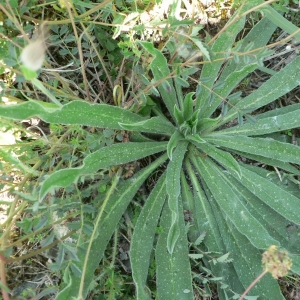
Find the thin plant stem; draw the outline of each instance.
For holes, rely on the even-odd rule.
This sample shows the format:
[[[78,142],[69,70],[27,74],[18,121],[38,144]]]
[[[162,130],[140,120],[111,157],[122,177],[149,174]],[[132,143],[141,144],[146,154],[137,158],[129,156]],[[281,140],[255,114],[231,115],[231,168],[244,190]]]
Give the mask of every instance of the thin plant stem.
[[[266,270],[264,271],[252,282],[241,296],[239,299],[239,300],[243,300],[244,298],[249,292],[258,282],[267,272],[268,274],[268,271]]]
[[[78,299],[84,299],[83,296],[84,285],[85,275],[87,270],[87,266],[93,242],[96,236],[100,222],[102,219],[103,214],[109,200],[119,181],[122,170],[122,168],[120,168],[117,173],[112,182],[112,184],[109,190],[106,195],[105,199],[103,203],[100,211],[97,218],[92,235],[91,234],[90,240],[85,257],[80,284],[78,295]]]
[[[80,35],[80,38],[78,35],[77,30],[74,19],[72,13],[70,5],[67,0],[66,2],[65,0],[66,7],[70,16],[71,23],[73,28],[73,30],[76,40],[78,44],[78,52],[81,65],[81,69],[86,92],[88,100],[91,101],[90,96],[87,80],[85,69],[84,59],[83,56],[81,44],[81,40],[83,36],[84,32]],[[72,7],[76,16],[77,18],[78,16],[74,7]]]

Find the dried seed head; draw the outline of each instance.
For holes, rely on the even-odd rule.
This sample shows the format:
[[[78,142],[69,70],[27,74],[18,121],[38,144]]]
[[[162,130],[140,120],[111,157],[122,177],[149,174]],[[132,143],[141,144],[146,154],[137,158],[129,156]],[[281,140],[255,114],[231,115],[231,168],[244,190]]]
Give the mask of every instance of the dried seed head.
[[[47,35],[48,30],[46,29],[45,25],[41,25],[41,27],[39,30],[37,38],[33,41],[32,41],[23,49],[21,54],[20,59],[24,66],[31,70],[35,71],[39,70],[42,66],[45,58],[46,47],[46,43],[45,43]]]
[[[273,278],[277,279],[280,277],[286,276],[292,265],[292,262],[287,252],[282,250],[278,250],[276,246],[272,245],[273,246],[270,246],[268,250],[263,253],[262,261],[265,270],[271,273]]]

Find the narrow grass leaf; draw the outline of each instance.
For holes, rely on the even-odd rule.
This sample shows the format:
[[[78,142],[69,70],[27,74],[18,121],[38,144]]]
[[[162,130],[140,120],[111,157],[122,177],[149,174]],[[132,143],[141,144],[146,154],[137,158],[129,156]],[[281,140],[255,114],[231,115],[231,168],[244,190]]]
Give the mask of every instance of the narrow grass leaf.
[[[42,83],[42,82],[35,78],[31,80],[32,84],[34,84],[39,90],[53,101],[53,103],[54,103],[59,106],[63,106],[62,105],[55,97],[50,91],[48,91]]]

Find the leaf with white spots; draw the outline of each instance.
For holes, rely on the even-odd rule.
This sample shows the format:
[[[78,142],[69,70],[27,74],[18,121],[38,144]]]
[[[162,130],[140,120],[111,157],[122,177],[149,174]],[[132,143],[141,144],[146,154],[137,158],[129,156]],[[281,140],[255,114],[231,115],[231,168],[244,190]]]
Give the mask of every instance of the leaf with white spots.
[[[120,123],[120,126],[125,129],[131,131],[145,132],[152,133],[156,133],[172,135],[175,131],[175,127],[168,121],[167,120],[160,117],[154,117],[149,119],[135,123],[130,123],[124,124],[126,123]]]
[[[35,100],[15,105],[0,105],[0,116],[16,120],[23,120],[34,116],[39,118],[48,123],[70,125],[82,125],[102,128],[121,129],[120,123],[134,123],[146,120],[138,115],[121,108],[105,104],[91,104],[85,101],[74,100],[62,106],[50,103]]]
[[[300,164],[300,147],[290,144],[277,141],[270,138],[254,138],[243,136],[216,136],[212,137],[207,137],[206,140],[220,147],[227,148],[232,150],[236,150],[247,153],[258,155],[272,159],[276,159],[280,161],[285,162]]]
[[[136,223],[131,243],[130,254],[130,258],[133,278],[136,288],[137,299],[142,300],[151,299],[145,288],[150,262],[150,258],[153,247],[153,243],[156,230],[163,205],[165,203],[166,197],[165,174],[160,177],[160,178],[147,199]]]
[[[196,147],[207,155],[213,158],[231,173],[233,172],[240,177],[241,177],[241,173],[239,164],[237,163],[236,159],[233,158],[231,154],[222,150],[221,150],[214,146],[208,143],[200,143],[195,140],[192,140],[192,142]]]
[[[157,272],[156,283],[157,281],[157,293],[159,299],[169,299],[192,300],[194,299],[192,283],[191,269],[188,256],[188,247],[183,216],[182,202],[179,196],[178,203],[178,221],[179,235],[173,251],[171,253],[167,250],[168,234],[171,228],[170,226],[172,217],[172,212],[166,204],[164,207],[161,218],[160,227],[163,231],[159,235],[155,253]]]
[[[96,173],[99,169],[103,169],[137,160],[144,157],[160,152],[166,149],[167,143],[165,142],[145,142],[143,143],[124,143],[114,144],[108,147],[105,147],[85,157],[81,166],[76,168],[71,168],[59,170],[51,174],[43,183],[40,192],[40,201],[44,198],[48,192],[56,187],[66,187],[79,179],[81,175]]]
[[[256,173],[245,168],[241,168],[243,177],[242,175],[241,183],[248,189],[257,197],[271,208],[287,219],[299,225],[300,225],[300,198],[299,198],[288,192],[283,189],[269,180],[261,176]]]
[[[247,237],[247,238],[257,249],[266,249],[270,244],[278,245],[277,241],[269,235],[268,231],[264,227],[257,219],[253,217],[247,208],[240,199],[238,194],[227,184],[224,173],[213,161],[208,158],[204,159],[199,158],[197,161],[193,160],[194,164],[198,165],[203,179],[207,185],[215,200],[218,206],[234,225],[239,232]],[[234,172],[233,175],[239,177]],[[257,232],[261,233],[258,236]]]
[[[224,121],[233,119],[237,114],[237,109],[241,110],[250,108],[253,109],[253,108],[257,109],[268,104],[289,92],[300,84],[300,56],[298,56],[285,67],[278,72],[265,82],[257,89],[248,96],[240,100],[228,113],[224,119]]]
[[[180,184],[180,176],[184,157],[187,150],[188,143],[185,141],[180,141],[174,151],[172,160],[169,162],[166,173],[167,174],[166,183],[168,198],[168,205],[171,211],[171,222],[170,229],[168,235],[168,241],[167,245],[169,253],[172,253],[180,233],[179,232],[179,221],[178,202],[178,198],[180,194],[181,189]]]
[[[216,135],[243,135],[254,136],[267,134],[275,132],[287,130],[300,127],[300,119],[299,117],[300,113],[299,104],[291,105],[290,109],[293,111],[286,112],[280,109],[278,109],[271,112],[276,113],[276,115],[268,117],[262,118],[258,118],[255,124],[250,123],[248,122],[241,126],[237,126],[225,129],[211,134],[211,136]]]
[[[118,224],[128,205],[135,195],[141,186],[154,170],[166,161],[168,155],[164,154],[151,164],[137,173],[129,179],[120,183],[115,191],[107,203],[105,208],[105,212],[100,220],[98,227],[98,234],[91,244],[90,254],[88,258],[84,283],[83,294],[83,299],[86,299],[91,287],[91,283],[94,279],[95,270],[99,267],[99,264],[103,257],[106,248]],[[70,283],[56,297],[57,300],[76,299],[80,296],[78,293],[81,280],[82,279],[71,273]],[[79,262],[74,262],[80,270],[83,270],[83,264],[86,258],[86,254],[87,244],[85,239],[80,239],[77,246],[81,249],[78,252]]]

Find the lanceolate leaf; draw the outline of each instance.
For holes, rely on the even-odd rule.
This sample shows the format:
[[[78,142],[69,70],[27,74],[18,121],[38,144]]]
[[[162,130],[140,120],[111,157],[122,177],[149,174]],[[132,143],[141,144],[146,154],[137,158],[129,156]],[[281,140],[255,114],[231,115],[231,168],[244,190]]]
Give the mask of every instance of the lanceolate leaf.
[[[295,35],[296,41],[300,41],[300,35],[299,28],[292,23],[290,22],[274,9],[270,6],[266,6],[264,7],[263,8],[263,14],[269,19],[277,26],[281,28],[286,32],[290,34],[292,34],[296,33]]]
[[[204,160],[199,157],[197,161],[193,159],[193,164],[199,164],[203,178],[219,207],[227,216],[235,226],[239,232],[246,236],[255,247],[259,249],[266,249],[270,244],[278,245],[278,242],[270,236],[264,227],[253,217],[234,191],[226,182],[223,177],[226,175],[208,158]],[[258,231],[261,234],[257,234]]]
[[[192,189],[187,181],[185,174],[185,173],[182,169],[181,174],[181,195],[183,204],[183,208],[190,216],[189,221],[188,219],[189,224],[189,228],[188,235],[190,242],[194,242],[198,239],[200,234],[197,222],[198,216],[195,210],[195,207],[193,194]]]
[[[226,101],[226,98],[238,84],[240,82],[249,74],[254,71],[257,67],[258,66],[256,62],[250,64],[244,65],[234,72],[228,75],[228,77],[224,79],[226,83],[224,87],[220,90],[216,90],[216,96],[212,102],[208,105],[204,106],[206,107],[201,109],[201,115],[206,117],[210,117],[220,104],[222,101]]]
[[[150,261],[150,257],[153,247],[153,243],[156,230],[163,205],[165,203],[166,197],[165,174],[160,177],[160,178],[149,196],[142,210],[136,223],[131,243],[130,253],[130,257],[133,279],[136,286],[137,300],[141,300],[152,299],[146,292],[145,288],[148,272]]]
[[[82,125],[105,128],[118,129],[123,129],[118,123],[135,123],[144,120],[141,116],[138,115],[121,108],[105,104],[91,104],[85,101],[72,101],[63,106],[57,106],[59,105],[34,100],[36,101],[30,101],[20,104],[10,106],[2,105],[0,107],[0,116],[17,120],[22,120],[36,116],[48,123],[56,123],[68,125]]]
[[[219,71],[224,62],[226,56],[224,52],[229,50],[234,42],[235,38],[238,33],[244,27],[245,18],[241,17],[231,26],[229,30],[227,30],[221,34],[211,47],[211,52],[215,54],[211,63],[207,64],[204,64],[201,74],[200,81],[202,83],[202,79],[211,78],[208,82],[204,83],[204,87],[202,93],[199,94],[196,100],[196,105],[195,109],[206,109],[207,100],[211,93],[210,89],[211,89],[215,81],[218,76]],[[200,111],[201,117],[210,117],[202,113],[202,111]]]
[[[184,120],[188,120],[192,117],[193,113],[193,109],[194,103],[193,99],[192,99],[195,93],[191,92],[185,96],[184,101],[183,112]]]
[[[287,93],[300,84],[300,57],[298,57],[292,61],[284,68],[278,72],[256,90],[248,96],[239,101],[235,108],[232,108],[224,119],[224,123],[233,118],[237,115],[237,109],[257,109],[268,104],[277,99],[283,95]]]
[[[167,157],[166,153],[146,168],[138,172],[131,178],[123,182],[118,188],[116,193],[112,195],[111,199],[109,200],[105,209],[105,214],[98,227],[98,237],[93,241],[87,266],[84,286],[83,299],[86,299],[89,290],[92,286],[91,284],[93,281],[95,271],[103,257],[104,251],[120,219],[128,205],[140,187],[150,174],[158,167],[165,162]],[[72,297],[77,298],[81,279],[72,274],[70,280],[70,284],[63,290],[59,294],[56,299],[59,300],[63,300],[72,299]],[[83,266],[82,263],[85,259],[86,254],[85,251],[79,251],[78,254],[80,262],[74,262],[81,270]],[[79,240],[79,247],[85,249],[87,248],[87,242],[85,243]]]
[[[186,152],[188,143],[185,141],[181,141],[176,148],[174,152],[172,161],[170,161],[167,168],[167,172],[166,185],[168,197],[168,203],[171,213],[171,224],[170,229],[168,235],[168,242],[167,244],[170,255],[173,251],[177,240],[179,236],[179,228],[178,203],[178,199],[180,192],[180,176],[182,167],[182,163]]]
[[[243,156],[252,160],[258,161],[267,165],[276,167],[289,172],[289,173],[297,175],[300,175],[300,170],[290,164],[289,163],[280,161],[275,159],[267,158],[259,155],[251,154],[243,152],[237,151],[235,149],[235,153],[239,154],[239,155]]]
[[[162,228],[162,232],[159,236],[156,249],[157,281],[157,287],[158,299],[170,299],[193,300],[194,296],[192,286],[192,280],[190,266],[188,256],[188,248],[183,217],[183,212],[181,199],[179,196],[178,213],[178,224],[179,234],[177,242],[171,254],[167,249],[169,231],[171,230],[170,225],[172,217],[172,213],[166,204],[164,207],[161,219],[160,226]]]
[[[40,199],[42,200],[49,191],[55,187],[65,187],[78,180],[79,176],[87,174],[92,174],[98,171],[99,169],[126,163],[132,161],[145,157],[152,154],[160,152],[166,149],[167,143],[165,142],[147,142],[143,143],[126,143],[114,144],[108,147],[105,147],[89,155],[83,160],[83,164],[79,167],[60,170],[49,176],[43,183],[40,192]]]
[[[299,254],[300,250],[298,246],[298,242],[300,229],[296,225],[294,226],[296,230],[289,230],[293,223],[285,218],[274,210],[259,198],[252,193],[252,187],[248,188],[233,178],[233,177],[229,175],[224,178],[235,191],[251,213],[268,231],[272,237],[279,241],[282,247],[286,248],[290,253]],[[298,195],[298,186],[294,185],[290,182],[285,180],[281,181],[276,174],[270,175],[268,171],[252,166],[249,171],[256,171],[263,174],[256,174],[272,182],[279,187],[287,192],[292,192],[292,189],[295,189]],[[248,168],[247,164],[243,166]]]
[[[240,294],[259,276],[262,271],[261,258],[261,252],[253,246],[245,236],[244,236],[229,222],[228,227],[230,234],[228,234],[230,241],[230,245],[227,250],[230,251],[231,255],[237,275],[244,287],[244,290],[240,290]],[[248,296],[258,296],[258,299],[268,299],[285,300],[281,293],[279,286],[276,281],[272,278],[270,274],[266,274],[254,287],[250,292]],[[236,279],[231,278],[231,282]],[[235,245],[238,244],[238,247]]]
[[[178,144],[183,138],[182,134],[178,131],[175,131],[171,137],[168,143],[167,148],[167,152],[168,156],[170,159],[171,161],[173,158],[173,151],[176,147]]]
[[[227,217],[224,211],[220,210],[218,207],[217,201],[211,201],[211,205],[214,212],[215,217],[218,221],[219,232],[225,245],[225,253],[230,253],[230,256],[233,260],[232,264],[222,264],[222,273],[221,273],[224,278],[225,283],[229,284],[232,290],[236,293],[243,293],[248,286],[253,282],[262,271],[261,260],[261,251],[255,248],[247,238],[247,237],[239,232],[236,227]],[[266,276],[261,280],[260,280],[250,292],[248,296],[258,296],[265,300],[269,300],[269,295],[271,295],[272,299],[283,300],[277,282],[270,276]],[[224,297],[221,299],[229,299]]]
[[[223,130],[212,133],[211,135],[219,135],[223,134],[230,135],[244,135],[253,136],[266,134],[281,131],[288,130],[294,128],[300,127],[300,109],[280,115],[276,115],[274,116],[261,119],[258,119],[255,124],[247,123],[242,126],[237,126],[233,127]],[[279,109],[274,111],[279,113],[280,111]]]
[[[194,139],[192,142],[198,149],[202,151],[207,155],[213,158],[231,173],[232,172],[237,173],[235,174],[239,176],[237,177],[241,177],[241,172],[240,167],[236,160],[234,159],[230,153],[223,151],[208,143],[197,143]],[[200,152],[199,155],[201,155]]]
[[[152,133],[156,133],[172,135],[174,133],[175,129],[175,128],[171,123],[160,117],[153,117],[153,118],[135,123],[130,123],[126,124],[124,123],[120,123],[120,126],[125,129],[131,131],[145,132]]]
[[[245,168],[241,168],[243,176],[241,182],[246,188],[251,190],[251,192],[265,203],[270,207],[288,220],[300,225],[300,212],[299,203],[300,199],[294,196],[276,185],[268,180],[249,170]]]
[[[272,22],[265,17],[252,27],[251,29],[244,39],[235,44],[238,45],[233,48],[233,52],[242,54],[248,52],[247,48],[248,48],[251,43],[253,49],[260,49],[267,44],[277,26],[272,23]],[[238,65],[232,59],[222,72],[220,79],[225,80],[230,74],[234,74],[236,70],[238,70],[242,68],[245,63],[241,61]],[[258,52],[251,52],[251,63],[257,62],[257,56]]]
[[[173,116],[174,105],[177,104],[177,99],[174,87],[170,79],[165,78],[169,76],[170,72],[168,67],[166,58],[164,56],[159,50],[154,47],[153,43],[147,42],[139,42],[144,48],[148,52],[154,57],[150,65],[155,81],[162,83],[158,87],[158,89],[166,106],[168,109],[169,113]]]
[[[217,136],[215,137],[207,137],[206,140],[211,142],[218,146],[221,146],[229,149],[238,150],[247,153],[259,155],[263,156],[268,158],[275,159],[285,162],[295,163],[300,164],[300,148],[294,145],[277,141],[272,139],[266,138],[252,138],[244,136]]]
[[[188,174],[191,180],[194,193],[194,205],[195,209],[193,212],[193,216],[196,216],[196,220],[200,233],[206,232],[205,243],[209,251],[218,252],[222,251],[225,252],[226,250],[224,247],[223,240],[220,234],[217,221],[211,205],[200,184],[198,179],[195,174],[196,173],[189,162],[184,165],[186,165]],[[197,163],[194,167],[196,168],[198,173],[200,174],[201,169],[197,169],[198,166]]]

